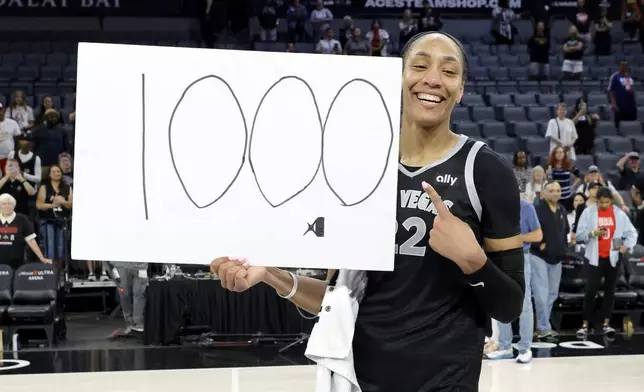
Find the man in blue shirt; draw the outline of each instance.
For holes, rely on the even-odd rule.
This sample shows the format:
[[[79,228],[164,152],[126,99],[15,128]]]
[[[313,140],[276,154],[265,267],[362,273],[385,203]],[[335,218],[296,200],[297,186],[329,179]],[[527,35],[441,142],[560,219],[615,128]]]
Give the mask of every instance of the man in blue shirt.
[[[519,353],[517,357],[517,362],[522,363],[529,363],[532,359],[532,353],[530,349],[533,337],[534,329],[534,318],[532,305],[530,283],[530,243],[539,243],[542,239],[542,232],[537,214],[533,204],[521,199],[521,236],[524,243],[523,249],[524,253],[524,274],[526,285],[524,299],[523,310],[520,317],[520,340],[517,345]],[[487,354],[488,359],[494,360],[499,359],[509,359],[514,358],[512,347],[511,347],[513,335],[511,324],[498,323],[499,333],[499,350]]]
[[[619,67],[619,71],[611,75],[609,82],[608,90],[614,115],[615,126],[619,129],[620,121],[633,121],[637,120],[637,105],[635,97],[634,85],[634,81],[629,72],[629,66],[627,61],[622,60]]]

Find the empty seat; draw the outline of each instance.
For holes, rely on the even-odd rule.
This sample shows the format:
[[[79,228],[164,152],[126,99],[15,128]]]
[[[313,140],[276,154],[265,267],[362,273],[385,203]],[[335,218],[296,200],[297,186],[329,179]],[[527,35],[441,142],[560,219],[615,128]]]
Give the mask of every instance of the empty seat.
[[[635,247],[632,257],[629,257],[625,264],[629,276],[628,279],[628,283],[633,290],[637,293],[640,304],[644,304],[644,262],[642,257],[644,257],[644,249],[639,245]]]
[[[574,108],[575,105],[577,100],[581,97],[582,97],[582,92],[579,90],[575,91],[577,92],[572,92],[564,93],[562,97],[562,101],[566,104],[568,108]],[[575,88],[579,89],[581,87],[579,86]],[[572,90],[568,90],[566,91],[570,91]]]
[[[518,148],[517,141],[515,138],[503,137],[492,140],[493,148],[495,151],[501,154],[512,154],[516,152]]]
[[[526,80],[530,77],[529,76],[528,68],[524,67],[512,66],[509,69],[509,76],[511,80],[515,80],[519,81]],[[505,65],[510,65],[509,63]]]
[[[482,96],[478,94],[464,94],[462,98],[461,103],[466,106],[486,106]]]
[[[476,122],[485,122],[496,121],[496,120],[493,108],[489,107],[474,107],[470,110],[472,110],[472,120]]]
[[[583,171],[587,170],[587,168],[594,164],[594,160],[593,156],[589,155],[577,155],[576,158],[575,166],[581,170]]]
[[[640,152],[644,152],[644,136],[637,136],[635,137],[631,137],[631,138],[632,144],[633,142],[634,151]]]
[[[538,104],[536,100],[536,95],[533,93],[516,93],[518,94],[514,94],[513,98],[515,105],[522,106],[534,106],[538,105]]]
[[[467,123],[456,123],[454,128],[457,132],[472,138],[478,137],[480,138],[481,136],[478,124],[477,124],[471,122]]]
[[[456,122],[463,121],[467,121],[467,122],[471,121],[470,112],[469,114],[469,109],[465,107],[455,107],[452,112],[451,117],[451,121]],[[68,107],[73,106],[67,104],[67,99],[65,99],[65,106]]]
[[[52,264],[30,263],[21,266],[15,273],[12,303],[7,309],[7,313],[11,320],[10,329],[10,335],[21,329],[45,329],[50,345],[55,341],[53,325],[55,321],[57,291],[58,285],[58,277]]]
[[[483,67],[498,67],[499,65],[499,58],[496,56],[489,55],[485,55],[480,57],[479,58],[479,65]]]
[[[53,65],[53,66],[49,65],[51,66],[46,66],[41,68],[40,79],[44,81],[57,81],[62,78],[62,70],[60,66]]]
[[[585,296],[584,291],[586,285],[585,262],[583,255],[576,253],[571,253],[566,255],[562,262],[562,271],[558,302],[559,307],[580,307]]]
[[[607,121],[600,121],[597,125],[597,135],[600,136],[617,136],[617,130],[616,130],[613,122]]]
[[[543,106],[553,106],[558,105],[561,101],[559,95],[550,93],[550,94],[545,93],[547,94],[538,94],[538,102]]]
[[[472,67],[468,72],[468,73],[470,80],[478,81],[481,80],[489,80],[489,78],[488,69],[483,67]]]
[[[588,106],[607,105],[609,105],[609,101],[607,95],[604,93],[600,93],[594,92],[588,94],[587,101]]]
[[[598,153],[596,156],[596,161],[598,168],[599,166],[600,171],[605,172],[611,170],[615,168],[617,162],[621,156],[615,154],[605,153]]]
[[[513,103],[510,95],[506,94],[488,94],[488,98],[490,106],[514,106],[514,103]]]
[[[496,84],[496,89],[500,94],[504,94],[510,96],[513,94],[518,92],[517,81],[503,80],[501,81],[497,81]]]
[[[6,323],[5,315],[7,309],[11,303],[12,297],[13,274],[13,270],[9,266],[5,264],[0,264],[0,325],[5,325]],[[0,345],[0,350],[4,349]]]
[[[549,141],[541,137],[525,137],[525,145],[526,149],[530,154],[535,155],[544,156],[549,154],[550,149],[550,145]]]
[[[47,57],[46,62],[47,60],[47,64],[54,65],[59,65],[63,66],[68,65],[68,62],[69,58],[67,54],[68,53],[59,52],[55,52],[57,53],[50,53]]]
[[[549,107],[527,107],[527,114],[529,119],[534,122],[544,122],[546,123],[552,118]]]
[[[520,122],[515,122],[512,127],[514,135],[521,137],[539,137],[537,124],[532,122],[522,121]]]
[[[481,132],[484,137],[489,139],[503,137],[507,137],[508,135],[505,124],[500,122],[487,122],[481,124]]]
[[[527,121],[526,113],[524,107],[504,107],[502,112],[504,121],[511,123],[512,122],[520,122]]]
[[[619,133],[623,135],[628,137],[637,136],[642,136],[642,127],[640,121],[621,121],[620,124]]]
[[[488,72],[489,72],[490,79],[500,81],[510,80],[508,68],[504,67],[490,67]]]
[[[633,146],[630,139],[620,136],[616,136],[612,137],[607,137],[605,138],[607,150],[613,153],[620,154],[622,155],[632,151],[633,150]]]

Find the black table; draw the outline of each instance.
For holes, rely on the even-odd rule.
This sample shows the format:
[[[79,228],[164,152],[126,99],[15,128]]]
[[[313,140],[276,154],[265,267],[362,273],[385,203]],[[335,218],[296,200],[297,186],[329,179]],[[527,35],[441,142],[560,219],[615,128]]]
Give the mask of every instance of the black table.
[[[144,341],[146,345],[162,345],[179,343],[179,335],[182,328],[188,326],[209,326],[212,332],[219,334],[289,334],[310,333],[315,321],[304,319],[293,304],[286,300],[279,298],[273,289],[266,285],[260,284],[243,293],[235,293],[224,290],[218,280],[199,280],[184,279],[165,281],[150,281],[147,296]],[[304,315],[311,316],[303,311]]]

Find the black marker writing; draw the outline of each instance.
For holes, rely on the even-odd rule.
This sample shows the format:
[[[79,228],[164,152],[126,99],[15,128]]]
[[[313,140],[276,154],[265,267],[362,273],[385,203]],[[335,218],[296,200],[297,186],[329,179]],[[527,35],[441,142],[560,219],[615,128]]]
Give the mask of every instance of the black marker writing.
[[[227,81],[218,76],[208,75],[195,80],[186,87],[174,108],[168,126],[168,140],[170,154],[174,170],[185,193],[189,199],[196,207],[201,209],[211,206],[223,197],[235,183],[240,174],[245,162],[247,149],[249,156],[249,163],[256,183],[261,194],[268,204],[275,208],[281,206],[306,190],[315,179],[321,166],[325,182],[331,191],[340,201],[343,206],[355,206],[365,201],[374,194],[380,185],[388,167],[394,140],[394,129],[390,114],[381,92],[374,84],[364,79],[357,78],[349,81],[342,86],[335,95],[330,106],[323,124],[316,97],[314,92],[308,83],[302,78],[295,76],[284,76],[272,85],[263,95],[253,117],[253,124],[249,135],[246,119],[242,110],[241,105],[234,91]],[[176,113],[186,95],[192,87],[207,79],[216,79],[224,84],[232,96],[243,120],[243,125],[245,137],[245,142],[243,154],[239,159],[236,174],[221,194],[217,195],[210,202],[200,205],[192,197],[185,184],[175,161],[172,145],[172,131]],[[276,203],[271,202],[266,196],[258,180],[252,157],[253,134],[255,130],[257,117],[262,108],[262,104],[269,93],[280,83],[287,80],[297,80],[305,85],[313,98],[321,133],[321,154],[315,172],[306,185],[284,200]],[[367,195],[360,200],[349,204],[343,198],[330,183],[325,169],[324,158],[325,129],[335,103],[342,91],[353,83],[364,83],[371,87],[378,95],[386,114],[390,133],[386,159],[382,166],[382,172],[379,176],[377,182]],[[145,178],[145,133],[146,129],[145,122],[145,75],[142,75],[143,141],[143,149],[142,153],[143,163],[142,167],[143,173],[143,195],[146,220],[148,220],[146,183]],[[176,127],[180,128],[181,123]]]

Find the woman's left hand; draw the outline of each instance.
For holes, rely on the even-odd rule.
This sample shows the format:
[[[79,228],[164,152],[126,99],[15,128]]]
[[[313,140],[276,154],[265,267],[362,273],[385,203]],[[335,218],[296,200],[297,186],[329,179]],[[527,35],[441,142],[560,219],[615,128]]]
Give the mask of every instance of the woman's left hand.
[[[422,184],[423,188],[430,198],[437,212],[430,234],[429,244],[431,248],[442,256],[451,260],[459,266],[464,273],[469,274],[475,272],[485,264],[487,257],[478,242],[470,226],[468,225],[452,214],[436,191],[430,184],[423,182]]]

